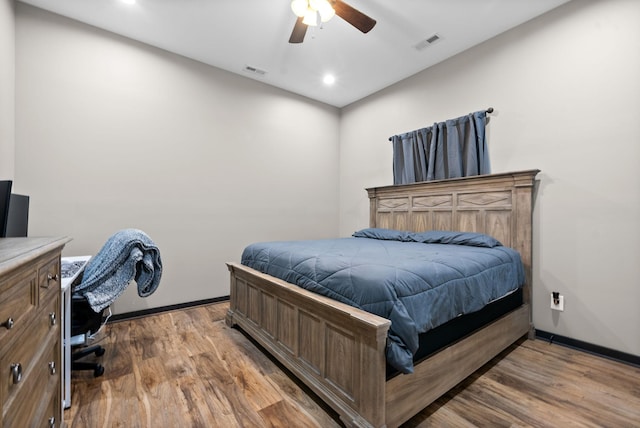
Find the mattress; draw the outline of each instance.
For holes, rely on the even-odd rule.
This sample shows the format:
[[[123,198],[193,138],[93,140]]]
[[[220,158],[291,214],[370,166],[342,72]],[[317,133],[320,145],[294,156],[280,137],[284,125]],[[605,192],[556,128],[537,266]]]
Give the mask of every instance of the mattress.
[[[513,292],[496,300],[491,302],[478,311],[461,315],[437,327],[419,335],[419,346],[413,357],[414,365],[488,324],[522,305],[523,301],[523,288],[519,288]],[[386,376],[387,380],[399,374],[399,371],[387,363],[386,372]]]
[[[457,317],[478,311],[488,304],[518,289],[524,282],[524,273],[519,253],[486,235],[458,232],[436,231],[416,233],[383,229],[364,229],[347,238],[299,241],[284,241],[255,243],[246,247],[242,255],[242,264],[301,287],[391,320],[386,352],[387,362],[398,371],[410,374],[413,370],[413,358],[419,347],[419,336]]]

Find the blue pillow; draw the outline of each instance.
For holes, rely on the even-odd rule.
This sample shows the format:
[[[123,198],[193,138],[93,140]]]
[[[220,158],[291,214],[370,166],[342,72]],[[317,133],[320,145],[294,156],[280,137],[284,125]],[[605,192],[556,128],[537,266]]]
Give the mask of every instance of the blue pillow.
[[[369,228],[354,232],[352,236],[358,238],[366,238],[382,240],[390,240],[406,242],[412,242],[414,241],[411,236],[411,232],[397,230],[377,228]]]
[[[411,238],[416,242],[442,244],[452,244],[472,246],[492,248],[498,246],[503,246],[500,242],[494,238],[485,234],[468,232],[440,231],[426,231],[428,232],[414,233],[411,234]]]

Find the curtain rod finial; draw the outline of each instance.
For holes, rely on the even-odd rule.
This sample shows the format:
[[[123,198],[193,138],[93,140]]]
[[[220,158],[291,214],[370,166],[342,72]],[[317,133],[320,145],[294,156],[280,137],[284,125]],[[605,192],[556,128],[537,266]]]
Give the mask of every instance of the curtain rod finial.
[[[493,107],[489,107],[486,111],[486,113],[493,113],[494,110]]]

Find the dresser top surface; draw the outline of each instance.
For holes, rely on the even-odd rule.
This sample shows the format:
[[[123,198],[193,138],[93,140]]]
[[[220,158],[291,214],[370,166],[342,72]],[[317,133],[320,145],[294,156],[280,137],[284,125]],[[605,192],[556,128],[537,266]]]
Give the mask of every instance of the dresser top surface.
[[[38,257],[39,256],[55,249],[61,248],[72,239],[66,237],[32,237],[27,238],[0,238],[0,276],[19,265],[25,263]]]

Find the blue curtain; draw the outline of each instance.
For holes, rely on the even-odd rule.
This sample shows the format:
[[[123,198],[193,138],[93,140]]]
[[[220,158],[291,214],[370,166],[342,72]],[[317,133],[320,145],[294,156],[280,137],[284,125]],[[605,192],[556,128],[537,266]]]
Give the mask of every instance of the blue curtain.
[[[393,147],[393,166],[394,184],[405,184],[417,182],[486,174],[490,174],[490,164],[485,132],[486,124],[486,111],[483,110],[457,118],[434,124],[433,126],[390,137]]]

